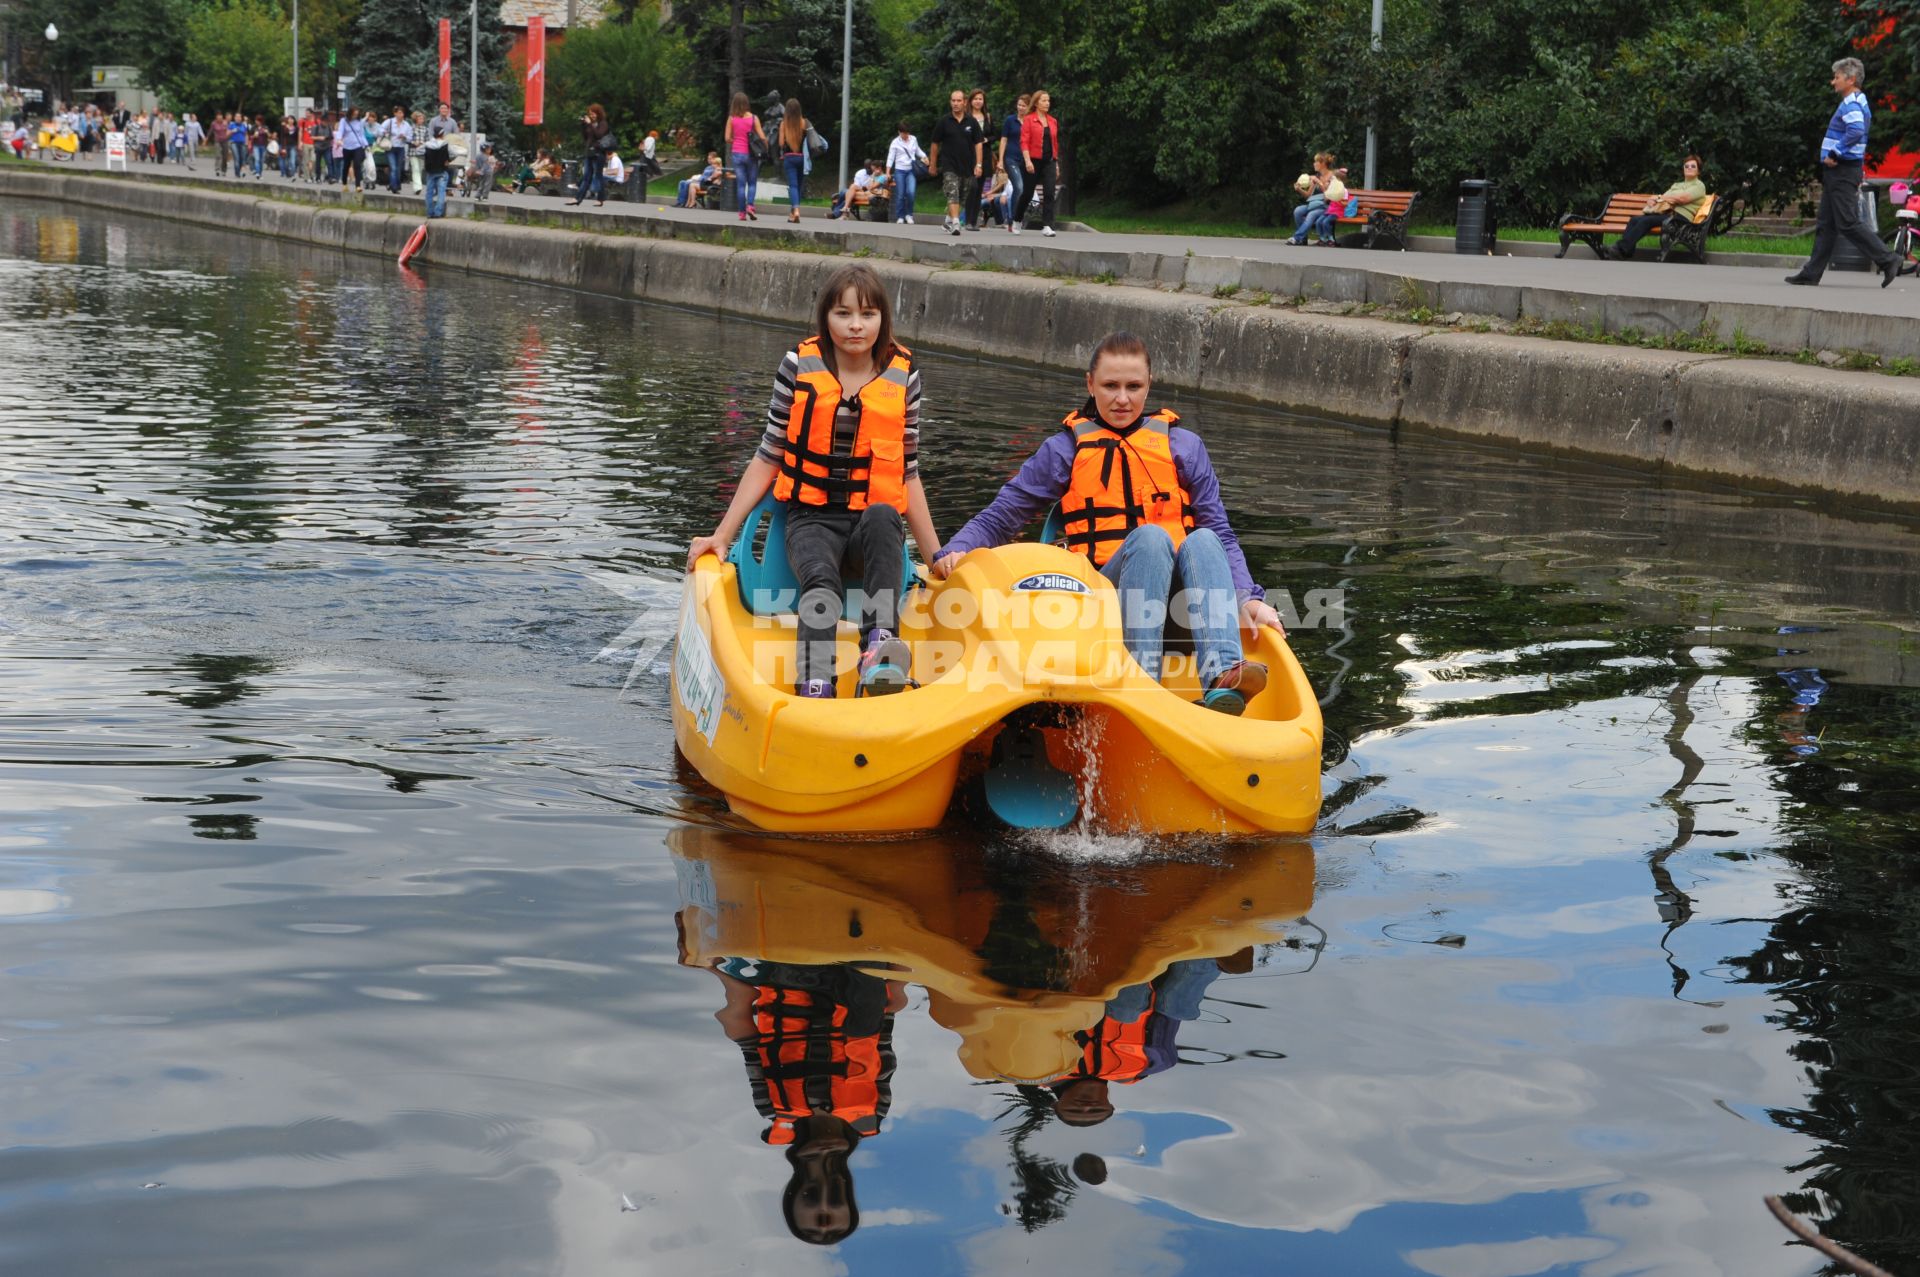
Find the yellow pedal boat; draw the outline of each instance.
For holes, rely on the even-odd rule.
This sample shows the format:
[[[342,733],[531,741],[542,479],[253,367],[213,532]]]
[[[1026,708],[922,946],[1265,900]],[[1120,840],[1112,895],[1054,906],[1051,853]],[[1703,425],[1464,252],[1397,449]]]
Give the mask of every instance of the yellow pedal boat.
[[[825,833],[899,833],[934,828],[970,791],[1036,770],[1060,781],[1071,817],[1096,830],[1153,834],[1308,833],[1319,811],[1322,718],[1310,686],[1285,640],[1270,627],[1244,636],[1247,658],[1269,666],[1269,685],[1237,718],[1200,707],[1198,679],[1170,646],[1163,682],[1151,680],[1124,650],[1117,593],[1085,556],[1043,543],[1019,543],[968,554],[946,581],[914,580],[901,610],[901,637],[912,647],[915,688],[884,697],[854,698],[857,633],[850,623],[840,625],[837,700],[795,697],[794,589],[773,507],[762,553],[753,551],[761,507],[726,560],[704,555],[686,577],[672,669],[673,712],[678,749],[737,815],[767,831]],[[1009,817],[997,801],[993,809],[1007,823],[1057,827],[1064,819]]]
[[[866,847],[688,826],[669,834],[683,906],[677,917],[681,963],[702,968],[731,957],[803,965],[840,964],[926,989],[931,1018],[960,1037],[958,1056],[972,1077],[1044,1081],[1068,1072],[1080,1054],[1073,1034],[1091,1027],[1122,988],[1149,983],[1179,960],[1224,958],[1252,947],[1250,969],[1284,975],[1310,966],[1317,952],[1300,947],[1293,925],[1311,909],[1314,893],[1314,856],[1308,844],[1235,848],[1217,864],[1159,859],[1104,867],[1107,889],[1083,891],[1020,871],[1017,889],[996,882],[973,842],[948,836],[885,844],[883,854],[869,854]]]

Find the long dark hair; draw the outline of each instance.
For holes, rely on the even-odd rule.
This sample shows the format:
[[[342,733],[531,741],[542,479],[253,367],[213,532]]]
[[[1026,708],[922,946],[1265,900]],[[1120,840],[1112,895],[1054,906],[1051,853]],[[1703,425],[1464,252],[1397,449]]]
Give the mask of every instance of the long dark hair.
[[[846,290],[853,289],[860,304],[878,310],[881,318],[872,351],[876,371],[883,367],[895,354],[891,303],[886,288],[873,268],[861,262],[840,267],[828,278],[817,296],[814,313],[815,332],[821,340],[823,358],[837,375],[837,362],[828,322],[830,313]]]
[[[799,100],[795,98],[788,98],[784,105],[784,114],[779,132],[783,153],[796,154],[801,152],[805,143],[806,123]]]

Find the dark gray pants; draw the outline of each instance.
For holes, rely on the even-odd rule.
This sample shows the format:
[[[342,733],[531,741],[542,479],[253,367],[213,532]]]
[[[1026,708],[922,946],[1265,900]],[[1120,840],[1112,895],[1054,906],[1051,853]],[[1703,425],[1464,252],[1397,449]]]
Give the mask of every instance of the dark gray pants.
[[[785,538],[789,563],[801,589],[798,601],[798,684],[835,677],[834,640],[844,601],[843,571],[859,571],[862,589],[860,631],[863,639],[877,627],[897,632],[905,532],[903,517],[890,505],[873,506],[861,512],[788,504]]]
[[[1817,281],[1824,275],[1840,237],[1848,238],[1876,267],[1883,269],[1892,255],[1871,227],[1864,226],[1859,215],[1859,190],[1863,174],[1862,163],[1844,161],[1834,166],[1821,166],[1822,196],[1817,216],[1814,243],[1810,259],[1799,273],[1805,278]]]

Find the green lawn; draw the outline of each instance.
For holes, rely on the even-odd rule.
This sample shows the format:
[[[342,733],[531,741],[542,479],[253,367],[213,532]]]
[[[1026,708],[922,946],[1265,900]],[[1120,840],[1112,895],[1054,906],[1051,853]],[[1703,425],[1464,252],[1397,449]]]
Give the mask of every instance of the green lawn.
[[[1191,237],[1284,238],[1291,233],[1291,226],[1255,226],[1236,218],[1234,209],[1215,202],[1186,202],[1146,211],[1110,200],[1084,199],[1074,217],[1103,232],[1171,235]],[[1799,237],[1715,236],[1709,239],[1709,251],[1801,255],[1810,252],[1811,234]],[[1552,229],[1503,226],[1498,231],[1504,240],[1557,243],[1558,233]],[[1414,235],[1453,238],[1454,226],[1441,223],[1420,223],[1411,228]]]

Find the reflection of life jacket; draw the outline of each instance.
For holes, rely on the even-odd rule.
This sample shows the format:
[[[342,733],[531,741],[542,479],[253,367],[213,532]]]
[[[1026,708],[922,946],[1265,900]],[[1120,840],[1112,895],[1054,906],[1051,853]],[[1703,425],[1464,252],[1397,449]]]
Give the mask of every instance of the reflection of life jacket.
[[[1190,496],[1180,482],[1171,447],[1170,432],[1180,419],[1165,408],[1151,413],[1123,432],[1109,428],[1092,411],[1092,403],[1067,417],[1062,425],[1075,442],[1069,487],[1059,503],[1065,546],[1088,555],[1095,565],[1104,565],[1132,529],[1149,523],[1166,529],[1176,549],[1195,525]]]
[[[854,398],[856,429],[852,441],[836,440],[836,419],[841,400],[841,384],[824,359],[821,339],[813,336],[800,344],[794,399],[774,493],[775,499],[816,506],[836,506],[859,512],[871,505],[891,505],[905,513],[905,422],[908,382],[914,367],[910,352],[896,344],[886,365]]]
[[[772,1123],[762,1137],[770,1144],[791,1144],[796,1122],[814,1115],[832,1115],[845,1121],[863,1137],[877,1133],[891,1100],[890,1081],[896,1063],[891,1045],[892,1016],[884,1012],[885,987],[881,981],[858,972],[844,971],[845,975],[876,987],[878,1002],[863,988],[844,998],[827,986],[840,982],[829,977],[811,988],[793,988],[786,984],[755,983],[754,1038],[740,1041],[757,1110]],[[780,977],[810,970],[767,963],[765,975]]]
[[[1082,1048],[1082,1061],[1064,1080],[1089,1077],[1127,1084],[1171,1067],[1176,1061],[1178,1022],[1156,1012],[1157,994],[1149,1001],[1149,1007],[1133,1020],[1123,1021],[1104,1015],[1092,1028],[1075,1033],[1075,1040]]]

